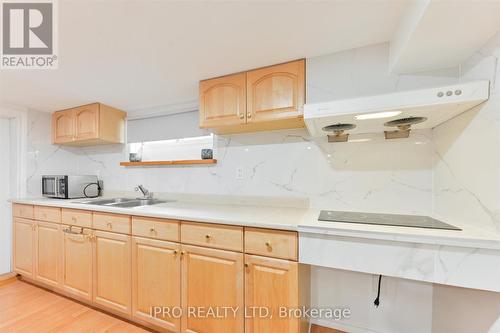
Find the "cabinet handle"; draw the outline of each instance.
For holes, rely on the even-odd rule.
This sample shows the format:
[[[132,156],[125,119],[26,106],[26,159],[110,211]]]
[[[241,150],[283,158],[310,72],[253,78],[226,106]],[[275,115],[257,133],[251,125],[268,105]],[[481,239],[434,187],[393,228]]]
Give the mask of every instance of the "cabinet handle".
[[[182,257],[183,256],[185,255],[185,251],[181,251],[180,253]]]
[[[173,250],[174,257],[175,256],[179,253],[178,252],[177,250]]]
[[[244,119],[245,115],[244,114],[240,114],[239,117],[240,119]]]
[[[247,268],[250,266],[248,265],[250,264],[246,263],[243,265]]]
[[[247,114],[247,118],[250,118],[248,119],[252,118],[252,113],[248,112]]]

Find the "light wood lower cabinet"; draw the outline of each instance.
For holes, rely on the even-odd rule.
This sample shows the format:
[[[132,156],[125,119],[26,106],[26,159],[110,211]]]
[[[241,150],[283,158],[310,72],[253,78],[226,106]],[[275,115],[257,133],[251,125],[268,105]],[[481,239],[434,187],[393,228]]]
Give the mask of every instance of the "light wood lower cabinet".
[[[182,320],[182,333],[216,333],[223,332],[240,333],[244,332],[244,320],[243,313],[244,299],[243,276],[243,254],[234,252],[182,245],[182,302],[184,313]],[[227,318],[219,318],[199,313],[193,314],[189,313],[189,308],[205,310],[228,308]],[[234,316],[230,309],[239,309]]]
[[[93,275],[92,273],[93,265],[92,237],[90,229],[84,229],[81,234],[72,230],[67,226],[63,226],[63,231],[62,268],[63,272],[62,283],[62,289],[67,293],[75,297],[88,302],[92,301],[92,291]]]
[[[134,318],[162,328],[166,329],[170,332],[176,333],[180,332],[180,318],[175,318],[175,314],[176,309],[180,309],[181,301],[180,245],[175,243],[144,238],[134,237],[132,240],[132,314]],[[163,311],[160,313],[152,312],[152,307],[159,307]],[[166,311],[170,310],[171,316]]]
[[[14,218],[13,229],[13,263],[15,272],[28,277],[32,278],[34,270],[34,261],[35,257],[34,250],[34,243],[35,229],[36,225],[34,221],[20,218]]]
[[[93,286],[93,300],[94,304],[98,305],[117,312],[130,316],[131,310],[131,237],[127,235],[118,234],[106,232],[95,231],[94,235]]]
[[[245,333],[295,332],[299,332],[300,320],[289,316],[284,317],[280,316],[280,307],[293,309],[299,307],[298,278],[298,263],[285,260],[275,259],[250,255],[245,255],[245,305],[247,309],[247,313],[252,313],[252,309],[262,307],[269,309],[272,318],[265,316],[254,316],[250,319],[247,315],[245,326]]]
[[[62,258],[61,235],[61,224],[43,222],[37,221],[35,231],[35,267],[34,271],[35,275],[35,279],[48,285],[56,288],[61,282],[61,262]]]
[[[147,218],[133,218],[131,229],[129,216],[106,214],[62,209],[62,224],[26,218],[34,206],[18,205],[14,211],[13,226],[13,261],[14,271],[35,282],[74,298],[162,332],[175,333],[294,333],[307,332],[307,323],[291,316],[280,317],[280,308],[294,309],[309,302],[301,293],[309,289],[307,268],[293,261],[297,256],[297,233],[291,232],[163,220]],[[35,207],[38,216],[58,221],[59,211],[53,210],[44,215],[44,209]],[[253,309],[268,308],[273,317],[260,317]],[[111,223],[114,232],[96,230]],[[154,307],[160,308],[162,313],[151,313]]]

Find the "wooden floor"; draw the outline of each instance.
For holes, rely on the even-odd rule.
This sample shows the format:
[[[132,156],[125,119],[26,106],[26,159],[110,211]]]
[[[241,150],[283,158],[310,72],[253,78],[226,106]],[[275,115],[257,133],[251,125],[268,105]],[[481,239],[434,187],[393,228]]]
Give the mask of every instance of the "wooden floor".
[[[141,328],[68,299],[21,281],[16,281],[0,286],[0,333],[78,333],[82,332],[89,333],[141,333],[150,332]]]

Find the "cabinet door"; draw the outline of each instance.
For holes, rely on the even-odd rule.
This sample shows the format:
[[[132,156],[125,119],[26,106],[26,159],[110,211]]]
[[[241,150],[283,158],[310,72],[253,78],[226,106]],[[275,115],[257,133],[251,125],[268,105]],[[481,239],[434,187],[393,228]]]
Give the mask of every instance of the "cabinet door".
[[[64,111],[53,112],[52,119],[53,143],[64,143],[71,142],[75,140],[75,118],[73,110],[68,110]]]
[[[76,132],[75,137],[77,141],[78,140],[95,139],[99,137],[99,106],[96,102],[95,104],[86,105],[74,109]]]
[[[62,226],[63,230],[63,236],[62,285],[63,290],[82,300],[88,301],[92,301],[92,268],[93,256],[90,230],[84,229],[83,234],[75,234],[73,230],[81,230],[72,226],[71,230],[69,226]]]
[[[184,310],[184,315],[182,319],[182,333],[218,333],[223,332],[240,333],[244,332],[243,307],[244,303],[243,272],[243,254],[234,252],[182,245],[182,303]],[[197,315],[187,315],[189,308],[207,312],[211,309],[215,310],[227,308],[227,316],[217,317],[196,312]]]
[[[35,222],[30,220],[15,218],[13,225],[14,226],[13,231],[13,258],[14,270],[15,272],[27,277],[33,277],[34,263],[35,256],[34,255],[34,236]]]
[[[42,222],[38,221],[35,234],[35,279],[48,285],[55,287],[59,286],[61,271],[61,262],[62,256],[61,251],[62,247],[61,232],[60,224]]]
[[[200,82],[200,104],[199,108],[200,120],[200,127],[204,128],[217,127],[242,124],[246,123],[246,73],[240,73],[238,74],[212,79]]]
[[[247,310],[246,325],[246,333],[263,333],[276,332],[299,333],[299,319],[280,316],[280,307],[284,307],[292,309],[299,307],[298,286],[298,263],[284,260],[267,258],[257,256],[247,255],[245,257],[245,306]],[[269,309],[272,318],[265,316],[252,316],[254,307],[263,307]]]
[[[180,245],[175,243],[142,238],[134,237],[132,241],[132,313],[135,318],[139,319],[166,329],[172,332],[180,333],[180,319],[163,312],[157,314],[151,315],[151,310],[153,306],[170,310],[172,314],[180,308],[180,290],[181,286],[180,279]]]
[[[94,260],[93,299],[94,303],[101,306],[127,315],[131,315],[131,237],[126,235],[96,231],[94,241]]]
[[[305,60],[301,60],[259,69],[247,72],[247,122],[260,122],[299,117],[303,116],[303,106],[305,102]]]

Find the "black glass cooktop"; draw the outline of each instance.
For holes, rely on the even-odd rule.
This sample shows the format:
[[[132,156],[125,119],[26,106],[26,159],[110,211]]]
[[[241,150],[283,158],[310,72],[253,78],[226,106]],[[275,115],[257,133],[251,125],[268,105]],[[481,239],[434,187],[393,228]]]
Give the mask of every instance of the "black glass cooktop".
[[[460,231],[462,229],[427,216],[410,215],[388,214],[369,213],[357,212],[335,211],[329,211],[323,210],[320,214],[318,221],[352,223],[363,224],[382,225],[393,226],[412,227],[435,229],[456,230]]]

